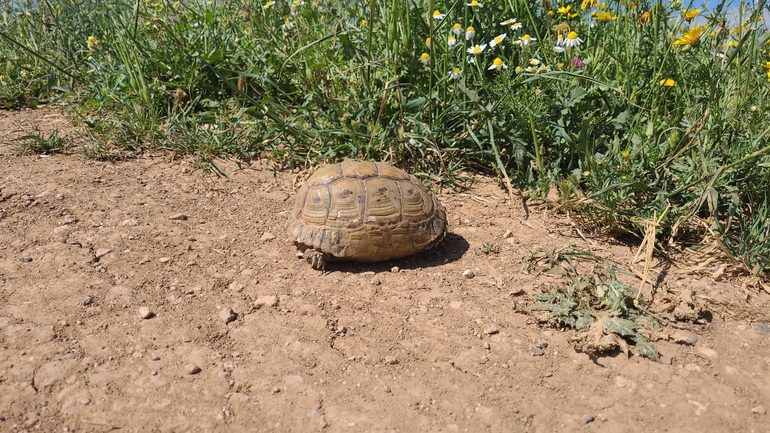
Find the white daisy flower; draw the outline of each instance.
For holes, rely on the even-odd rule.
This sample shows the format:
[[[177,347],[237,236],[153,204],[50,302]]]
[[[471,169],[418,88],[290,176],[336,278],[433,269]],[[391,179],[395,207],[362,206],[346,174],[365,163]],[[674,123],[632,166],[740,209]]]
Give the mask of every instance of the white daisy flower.
[[[494,38],[489,44],[490,48],[494,48],[497,45],[501,44],[505,38],[507,34],[503,33]]]
[[[506,64],[503,61],[503,60],[498,57],[494,59],[493,64],[487,69],[490,70],[496,69],[498,71],[500,71],[508,68]]]
[[[443,19],[446,15],[447,14],[443,14],[438,10],[434,10],[433,14],[432,15],[433,19],[439,20]]]
[[[475,35],[475,29],[471,26],[470,26],[466,29],[465,38],[466,36],[466,40],[468,40],[472,39]]]
[[[582,39],[578,37],[577,33],[574,31],[570,31],[564,41],[564,45],[568,47],[570,47],[579,46],[583,41]]]
[[[462,73],[462,69],[456,67],[449,71],[449,74],[450,78],[455,80],[460,78]]]
[[[478,55],[482,53],[487,46],[487,44],[478,45],[478,44],[474,46],[467,49],[468,54]]]

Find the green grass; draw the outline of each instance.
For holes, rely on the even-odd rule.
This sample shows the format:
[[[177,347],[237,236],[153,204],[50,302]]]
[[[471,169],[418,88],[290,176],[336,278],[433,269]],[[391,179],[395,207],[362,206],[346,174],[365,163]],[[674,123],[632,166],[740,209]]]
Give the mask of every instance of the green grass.
[[[495,172],[536,198],[545,198],[551,189],[559,192],[561,206],[603,232],[644,233],[644,221],[665,214],[658,227],[658,248],[670,242],[695,243],[714,238],[754,274],[770,271],[768,186],[770,182],[768,31],[762,18],[765,0],[751,8],[742,0],[702,11],[691,22],[682,11],[697,6],[675,2],[610,2],[497,0],[483,1],[484,8],[466,6],[466,1],[432,1],[374,0],[349,2],[282,0],[270,5],[248,1],[109,1],[25,0],[0,5],[0,106],[11,108],[47,103],[64,104],[89,130],[88,156],[112,159],[150,149],[197,154],[203,161],[222,155],[235,158],[269,157],[292,168],[350,157],[390,160],[433,183],[455,187],[463,181],[461,173],[468,168]],[[572,30],[584,42],[556,53],[553,47]],[[488,43],[505,32],[505,39],[476,56],[467,52],[472,45]],[[473,25],[476,34],[467,42],[464,28]],[[515,17],[521,29],[500,23]],[[456,36],[451,29],[456,22],[463,28]],[[527,34],[533,43],[516,45]],[[696,30],[700,37],[682,38]],[[435,9],[446,16],[434,19]],[[448,47],[449,35],[457,45]]]

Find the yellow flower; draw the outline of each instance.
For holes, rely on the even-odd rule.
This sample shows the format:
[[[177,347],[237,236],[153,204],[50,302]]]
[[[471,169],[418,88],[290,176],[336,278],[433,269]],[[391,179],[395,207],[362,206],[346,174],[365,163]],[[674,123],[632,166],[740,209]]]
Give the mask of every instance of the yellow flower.
[[[606,23],[612,20],[616,19],[616,17],[611,14],[612,13],[606,11],[598,12],[594,11],[591,15],[591,17],[598,21]]]
[[[622,158],[627,159],[629,158],[630,154],[631,153],[627,150],[625,150],[621,152],[621,154]]]
[[[583,10],[597,6],[598,2],[598,0],[583,0],[581,5],[581,9]]]
[[[763,66],[769,69],[770,69],[770,61],[768,61],[764,63]]]
[[[651,19],[651,11],[645,11],[641,13],[639,20],[639,24],[642,26],[646,25]]]
[[[701,8],[696,8],[698,9],[690,10],[688,9],[680,11],[681,15],[685,17],[686,21],[690,22],[691,21],[700,14],[702,10]]]
[[[362,19],[361,22],[361,26],[363,26],[361,27],[366,26],[367,21],[366,19]]]
[[[703,30],[701,25],[697,25],[681,37],[673,42],[674,45],[692,45],[698,42]]]
[[[557,13],[559,13],[563,15],[568,15],[571,8],[570,4],[565,7],[560,7],[557,9]]]
[[[89,50],[89,51],[93,51],[99,46],[100,42],[97,38],[92,35],[90,35],[87,39],[87,46]]]
[[[478,2],[478,0],[472,0],[471,3],[467,3],[466,6],[470,7],[479,8],[483,8],[484,5],[483,4]]]
[[[737,47],[739,43],[738,41],[731,40],[726,43],[726,47]]]
[[[672,87],[676,85],[676,83],[673,79],[669,78],[665,78],[665,79],[660,80],[660,85],[666,87]]]
[[[422,53],[420,57],[420,61],[425,65],[428,65],[430,62],[430,56],[429,54],[424,52],[425,53]]]
[[[427,38],[426,39],[425,44],[427,48],[431,48],[432,42],[430,37],[429,37]]]
[[[767,73],[768,80],[770,81],[770,69]]]
[[[573,19],[579,15],[577,12],[576,13],[572,13],[567,15],[568,19]]]
[[[275,4],[275,1],[267,1],[263,7],[265,10],[271,7]]]
[[[455,23],[452,28],[452,31],[456,36],[460,36],[463,30],[462,26],[458,23]]]
[[[444,18],[446,15],[447,14],[443,14],[438,10],[434,10],[433,15],[432,15],[434,19],[440,20]]]

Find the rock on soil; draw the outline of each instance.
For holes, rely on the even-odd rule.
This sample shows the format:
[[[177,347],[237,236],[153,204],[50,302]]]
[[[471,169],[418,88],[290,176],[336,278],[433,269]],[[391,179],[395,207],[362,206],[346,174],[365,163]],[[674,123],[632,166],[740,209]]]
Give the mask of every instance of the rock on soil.
[[[263,296],[257,299],[254,303],[254,307],[258,309],[265,307],[274,307],[278,305],[278,300],[277,296],[269,295],[267,296]]]
[[[231,307],[226,307],[221,310],[219,314],[220,319],[224,321],[225,324],[227,324],[235,320],[236,320],[237,316],[236,314]]]
[[[698,340],[698,336],[690,332],[682,330],[677,330],[671,334],[671,338],[675,343],[689,345],[694,345]]]
[[[140,318],[143,319],[148,319],[154,316],[154,314],[150,308],[145,306],[143,306],[138,309]]]

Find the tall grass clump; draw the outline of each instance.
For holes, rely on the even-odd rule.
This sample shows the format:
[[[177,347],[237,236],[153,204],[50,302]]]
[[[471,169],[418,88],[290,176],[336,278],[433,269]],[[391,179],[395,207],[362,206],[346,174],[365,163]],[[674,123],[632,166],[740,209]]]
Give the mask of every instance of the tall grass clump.
[[[643,233],[646,221],[658,221],[658,240],[713,241],[756,273],[770,270],[770,230],[768,222],[770,180],[769,105],[770,63],[765,0],[750,4],[742,0],[720,3],[714,8],[678,1],[529,0],[450,1],[363,0],[349,3],[324,0],[232,1],[96,0],[20,0],[0,5],[0,104],[7,108],[54,101],[66,102],[89,128],[102,150],[126,153],[158,148],[210,157],[223,154],[243,158],[267,155],[292,167],[348,157],[388,159],[434,182],[453,185],[464,168],[494,171],[535,198],[558,197],[559,205],[601,231]]]

